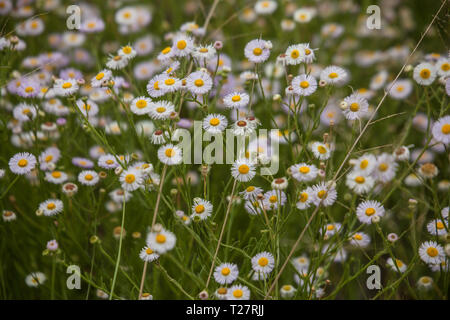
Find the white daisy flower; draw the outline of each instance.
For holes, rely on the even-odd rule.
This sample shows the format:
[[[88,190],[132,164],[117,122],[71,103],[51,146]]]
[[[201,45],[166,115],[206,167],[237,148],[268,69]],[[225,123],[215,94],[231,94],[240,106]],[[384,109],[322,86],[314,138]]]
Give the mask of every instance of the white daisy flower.
[[[362,174],[361,173],[356,171],[353,171],[346,175],[346,185],[357,194],[359,195],[367,193],[372,189],[375,183],[375,181],[371,176],[367,176]]]
[[[194,47],[194,42],[192,38],[184,34],[177,34],[173,39],[173,43],[172,50],[174,51],[174,55],[180,57],[184,57],[188,55],[193,51]]]
[[[332,84],[340,84],[346,81],[348,76],[347,71],[337,66],[329,66],[327,67],[321,71],[320,76],[320,80],[323,80],[327,82],[325,83]]]
[[[34,169],[37,162],[35,156],[31,154],[26,152],[21,152],[23,153],[18,153],[13,156],[9,161],[9,167],[12,172],[16,174],[21,175],[28,174]]]
[[[21,122],[26,122],[35,118],[37,114],[36,106],[25,103],[19,103],[13,110],[13,114],[14,118]]]
[[[169,132],[160,130],[158,129],[153,132],[152,135],[150,139],[153,144],[158,145],[163,144],[170,139]]]
[[[200,62],[208,61],[209,60],[213,59],[216,55],[216,49],[211,45],[204,45],[206,46],[201,46],[195,47],[193,53],[192,51],[192,56]]]
[[[319,142],[313,142],[311,145],[311,150],[316,158],[320,160],[325,160],[329,159],[331,155],[331,151],[329,146],[326,144]]]
[[[51,183],[57,184],[61,184],[67,181],[68,179],[68,175],[65,173],[61,171],[54,171],[50,172],[46,172],[45,175],[45,180]]]
[[[433,137],[436,141],[441,142],[446,145],[450,145],[450,115],[448,115],[438,119],[433,125],[432,129],[432,133]]]
[[[250,162],[251,161],[245,158],[243,158],[235,161],[231,168],[231,173],[233,177],[237,180],[241,182],[246,182],[251,180],[256,174],[256,172],[255,165]]]
[[[298,199],[296,206],[299,210],[304,210],[310,207],[310,206],[312,202],[313,195],[312,190],[311,188],[307,188],[299,193],[297,200]]]
[[[420,257],[425,263],[430,264],[440,264],[445,259],[445,255],[443,247],[441,245],[434,241],[427,241],[423,243],[422,243],[419,249],[419,253]]]
[[[84,116],[88,117],[97,115],[99,111],[99,109],[98,105],[94,102],[90,100],[87,100],[85,103],[82,99],[78,99],[76,102],[76,104],[78,108]]]
[[[200,218],[200,220],[204,220],[208,218],[211,214],[213,209],[213,206],[210,201],[199,198],[195,198],[193,202],[192,209],[192,214],[191,218],[195,218],[196,217]]]
[[[119,164],[113,154],[107,154],[99,157],[98,162],[98,166],[104,169],[114,169],[119,166]]]
[[[224,131],[228,124],[227,118],[225,116],[218,114],[209,114],[208,116],[203,119],[203,129],[207,132],[214,134],[220,133]]]
[[[389,257],[387,260],[387,264],[392,270],[396,272],[400,271],[400,273],[402,273],[406,271],[407,267],[407,265],[402,261],[398,259],[395,259],[395,263],[393,259]]]
[[[336,234],[341,230],[342,226],[342,224],[340,223],[330,223],[326,225],[324,235],[330,237]]]
[[[410,95],[413,90],[413,86],[412,82],[408,79],[398,79],[395,83],[391,82],[386,86],[386,90],[388,91],[389,96],[393,98],[398,100],[402,100],[406,98]]]
[[[138,19],[139,15],[138,11],[135,7],[127,6],[116,11],[115,16],[115,20],[118,24],[128,26],[135,24]]]
[[[369,105],[368,101],[364,98],[358,93],[354,93],[342,100],[346,103],[347,107],[343,112],[345,118],[349,120],[353,120],[360,119],[366,116],[368,112]]]
[[[307,23],[311,21],[315,16],[317,12],[318,11],[314,8],[310,7],[303,7],[305,8],[300,8],[296,10],[293,14],[293,17],[296,22],[301,23]]]
[[[118,51],[118,55],[125,57],[128,60],[130,60],[134,58],[137,54],[137,52],[129,45],[128,45],[121,47]]]
[[[293,297],[295,294],[296,290],[292,285],[288,284],[281,286],[280,291],[280,296],[285,299],[289,299]]]
[[[315,92],[317,88],[317,82],[315,78],[313,76],[309,75],[302,74],[293,78],[291,86],[292,86],[294,94],[298,95],[299,96],[308,96]]]
[[[251,62],[256,63],[261,63],[265,61],[269,58],[270,52],[270,46],[268,46],[268,42],[264,40],[258,39],[254,39],[247,43],[244,50],[245,57]]]
[[[381,70],[375,75],[371,78],[371,81],[369,87],[372,90],[376,90],[374,91],[381,89],[385,84],[388,78],[389,74],[386,70]]]
[[[117,55],[113,56],[110,56],[106,64],[106,66],[110,69],[115,70],[119,70],[124,68],[128,65],[129,61],[125,56],[121,55]]]
[[[227,294],[227,300],[249,300],[250,298],[250,290],[245,286],[241,285],[237,284],[239,285],[234,285],[229,288]]]
[[[317,206],[321,205],[325,207],[330,206],[336,201],[337,197],[337,191],[336,191],[334,186],[332,184],[331,186],[323,182],[320,183],[313,186],[312,185],[311,191],[312,197],[311,201]]]
[[[176,165],[181,163],[182,161],[182,150],[177,146],[172,145],[174,144],[168,144],[161,146],[158,150],[158,159],[163,163],[169,165]]]
[[[417,285],[419,289],[428,290],[432,288],[433,286],[433,280],[431,277],[427,276],[423,276],[417,281]]]
[[[141,115],[149,113],[150,109],[151,99],[148,98],[144,96],[140,96],[132,100],[132,101],[130,105],[130,109],[134,114]]]
[[[25,280],[26,284],[30,287],[37,287],[45,282],[47,278],[44,273],[40,272],[32,272],[32,273],[26,276]]]
[[[78,176],[78,180],[81,184],[89,186],[92,186],[98,183],[99,181],[99,177],[98,173],[92,170],[85,170],[81,172],[80,172]]]
[[[436,62],[435,67],[439,76],[446,78],[446,77],[450,76],[450,63],[449,59],[443,58],[441,58]]]
[[[246,200],[252,201],[255,200],[258,194],[262,194],[263,193],[263,189],[258,187],[252,186],[248,186],[244,191],[240,192],[240,195]]]
[[[161,100],[162,101],[154,101],[149,104],[149,110],[148,112],[151,118],[155,120],[164,120],[169,119],[170,115],[175,111],[175,108],[173,104],[169,101],[165,101]]]
[[[129,192],[132,191],[136,190],[143,184],[144,180],[143,174],[142,174],[141,170],[140,170],[133,168],[129,168],[128,170],[124,170],[121,174],[119,180],[121,182],[121,186],[124,190]]]
[[[270,253],[265,251],[257,254],[253,257],[252,257],[251,261],[253,270],[257,273],[262,273],[266,274],[270,273],[273,269],[275,265],[274,256]]]
[[[203,95],[207,93],[211,90],[213,83],[212,79],[211,78],[208,73],[202,71],[198,71],[190,74],[186,79],[186,84],[187,88],[192,94],[199,95]]]
[[[147,262],[151,262],[157,260],[159,257],[159,255],[150,248],[146,246],[140,252],[139,256],[143,261]]]
[[[164,62],[172,58],[175,54],[175,50],[171,49],[173,48],[169,46],[167,47],[166,47],[158,54],[157,59],[162,62]]]
[[[17,216],[13,211],[7,210],[3,210],[2,215],[3,221],[8,222],[10,222],[16,220]]]
[[[52,216],[62,212],[64,207],[62,201],[58,199],[48,199],[40,204],[39,206],[39,210],[41,210],[45,216]]]
[[[277,210],[279,206],[281,207],[286,203],[287,199],[286,195],[283,191],[279,190],[271,190],[264,193],[264,198],[263,202],[264,206],[267,210]]]
[[[414,68],[413,75],[414,80],[421,85],[426,86],[427,86],[433,83],[437,75],[437,72],[435,68],[432,64],[426,62],[422,63],[421,63]]]
[[[79,88],[79,86],[76,79],[67,79],[65,80],[61,79],[57,79],[54,84],[53,88],[55,91],[57,95],[64,96],[68,96],[73,94],[77,92]]]
[[[112,78],[112,73],[110,70],[104,69],[105,70],[100,71],[95,77],[91,79],[91,85],[93,88],[97,88],[102,86],[103,82],[108,81]]]
[[[357,208],[356,212],[358,219],[361,223],[367,224],[371,224],[372,222],[373,217],[377,216],[378,217],[383,217],[385,212],[385,210],[383,206],[380,202],[373,200],[368,200],[360,203]]]
[[[180,79],[174,77],[166,76],[166,78],[160,80],[159,86],[164,93],[164,94],[169,93],[175,92],[175,91],[179,90],[182,84]]]
[[[377,164],[373,173],[376,180],[380,181],[385,183],[391,181],[395,176],[397,169],[398,165],[395,161],[395,158],[390,154],[386,153],[382,153],[381,155],[377,157]]]
[[[291,166],[290,168],[293,179],[294,178],[298,181],[302,182],[303,181],[310,181],[315,180],[319,171],[317,167],[314,165],[309,165],[305,163],[301,163]]]
[[[213,275],[216,282],[220,284],[230,284],[236,280],[238,278],[239,272],[238,268],[236,264],[228,263],[223,263],[221,264],[215,268],[214,273]]]
[[[374,170],[377,164],[377,160],[375,156],[371,154],[365,154],[354,160],[353,161],[353,171],[359,172],[362,175],[367,176],[371,174]]]
[[[223,100],[226,107],[232,109],[241,109],[246,107],[249,102],[249,95],[246,93],[242,92],[242,93],[237,92],[233,92],[231,93],[226,95]]]
[[[163,89],[162,84],[168,77],[168,75],[166,74],[159,74],[150,79],[147,85],[147,91],[150,97],[155,98],[161,97],[162,96],[166,94],[166,91]]]
[[[443,236],[447,234],[448,225],[448,221],[439,219],[434,219],[427,224],[427,229],[430,234],[434,236]]]
[[[164,229],[158,232],[150,232],[148,235],[146,240],[147,246],[151,248],[159,254],[163,254],[171,250],[175,247],[176,242],[176,238],[175,234],[167,230]]]
[[[355,232],[351,237],[350,244],[353,246],[363,248],[367,247],[370,243],[371,240],[369,235],[363,232]]]
[[[254,8],[256,13],[260,15],[268,15],[273,13],[277,8],[277,1],[267,0],[256,1]]]

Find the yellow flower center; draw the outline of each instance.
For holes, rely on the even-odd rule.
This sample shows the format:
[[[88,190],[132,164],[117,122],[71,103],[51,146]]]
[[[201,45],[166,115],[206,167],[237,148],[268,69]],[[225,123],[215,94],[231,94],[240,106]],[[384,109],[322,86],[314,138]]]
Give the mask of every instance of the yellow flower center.
[[[365,159],[361,161],[360,166],[361,169],[365,169],[368,165],[369,164],[368,160]]]
[[[85,177],[86,180],[91,181],[93,179],[93,175],[89,174],[86,174]]]
[[[388,165],[385,163],[381,163],[379,166],[379,170],[383,172],[387,170],[388,169]]]
[[[205,209],[204,205],[200,205],[202,204],[198,205],[195,207],[195,212],[198,214],[202,213],[206,210]]]
[[[354,180],[356,181],[354,182],[361,184],[365,182],[365,178],[361,176],[357,176]]]
[[[269,260],[265,257],[261,257],[260,259],[259,257],[258,264],[263,267],[267,265],[269,262]]]
[[[233,296],[236,298],[241,298],[243,295],[243,291],[241,289],[237,289],[233,291]]]
[[[106,164],[109,164],[110,165],[114,163],[114,161],[110,159],[108,159],[107,161],[106,159]]]
[[[403,262],[401,260],[397,259],[395,260],[397,267],[401,268],[403,266]]]
[[[311,50],[310,50],[306,48],[305,50],[305,54],[308,55],[312,54],[311,53]]]
[[[60,178],[62,174],[60,173],[62,172],[56,171],[55,171],[51,173],[52,177],[56,178]]]
[[[335,226],[334,228],[334,225],[328,225],[327,228],[327,230],[332,231],[330,230],[334,230]]]
[[[187,44],[185,40],[181,40],[177,42],[177,48],[180,50],[182,50],[186,48]]]
[[[104,78],[103,77],[106,75],[102,72],[98,73],[96,76],[96,80],[100,80]]]
[[[260,56],[262,53],[262,49],[260,48],[257,48],[253,49],[253,54],[257,56]]]
[[[368,208],[365,210],[365,214],[368,216],[372,216],[371,215],[375,214],[375,212],[376,212],[374,208]]]
[[[300,55],[298,50],[296,49],[292,50],[292,51],[290,55],[291,55],[291,58],[295,59],[299,57],[299,55]]]
[[[248,165],[244,164],[240,165],[238,169],[239,173],[243,174],[247,174],[248,173],[250,169]]]
[[[30,93],[34,91],[34,88],[30,86],[29,86],[25,88],[25,92],[28,93]]]
[[[446,134],[450,134],[450,124],[444,124],[441,129],[442,133],[448,135]]]
[[[64,89],[68,89],[72,87],[72,83],[68,82],[67,82],[63,84],[62,87]]]
[[[255,187],[254,186],[250,186],[246,188],[246,190],[247,192],[251,192],[255,190]]]
[[[323,199],[326,195],[328,193],[324,190],[320,190],[317,194],[317,196],[321,199]]]
[[[299,172],[303,174],[306,174],[310,172],[310,168],[307,166],[302,166],[299,168]]]
[[[128,54],[132,53],[132,48],[129,46],[125,46],[122,50],[123,53]]]
[[[327,152],[326,148],[323,146],[319,145],[317,149],[319,152],[319,153],[324,154]]]
[[[361,235],[359,234],[355,234],[353,237],[354,239],[359,241],[363,239]]]
[[[228,276],[230,274],[231,270],[227,267],[226,267],[222,269],[221,272],[223,276]]]
[[[269,201],[272,203],[276,203],[277,201],[277,196],[275,195],[271,195],[273,196],[269,197]]]
[[[309,87],[309,83],[307,81],[304,81],[300,82],[300,87],[304,89],[308,88]]]
[[[210,125],[215,126],[217,126],[220,122],[221,121],[217,118],[214,118],[210,119]]]
[[[424,79],[428,79],[430,77],[431,73],[429,69],[424,69],[420,71],[420,77]]]
[[[167,79],[165,81],[166,86],[167,85],[173,85],[175,82],[175,80],[171,78]]]
[[[338,77],[338,74],[335,72],[333,72],[329,74],[329,78],[333,79]]]
[[[147,248],[145,252],[146,252],[147,255],[149,255],[153,254],[153,250],[149,248]]]
[[[202,79],[198,79],[194,81],[195,86],[200,87],[204,85],[204,81]]]
[[[438,251],[437,249],[433,247],[429,247],[426,251],[427,253],[430,257],[434,257],[438,255]]]
[[[217,290],[218,294],[223,295],[225,295],[227,293],[227,289],[222,287]]]
[[[359,109],[359,104],[357,103],[352,103],[350,106],[350,110],[353,112],[357,112]]]
[[[303,203],[307,201],[308,199],[308,194],[305,192],[301,193],[300,196],[299,201]]]
[[[446,72],[450,70],[450,63],[443,63],[441,66],[441,70],[445,71]]]
[[[147,101],[143,99],[141,99],[136,102],[136,106],[140,109],[145,108],[147,105]]]
[[[51,202],[47,204],[47,209],[52,210],[56,208],[56,205],[52,202]]]
[[[171,47],[167,47],[160,52],[163,54],[167,54],[171,51]]]
[[[199,52],[204,53],[208,52],[208,49],[206,48],[201,48],[200,50],[199,48]]]
[[[175,151],[173,149],[169,148],[165,150],[165,155],[170,158],[171,157],[175,155]]]
[[[158,234],[156,237],[156,242],[160,243],[161,244],[166,242],[166,236],[162,234]]]
[[[241,100],[241,97],[239,95],[235,95],[230,99],[234,102],[237,102]]]
[[[135,175],[133,174],[127,174],[125,177],[125,181],[130,184],[134,182],[135,180]]]
[[[158,113],[162,113],[166,111],[166,108],[164,107],[160,107],[156,108],[156,110]]]
[[[24,159],[20,159],[18,162],[18,166],[20,167],[24,167],[27,166],[28,162],[28,160]]]
[[[436,224],[437,229],[444,229],[444,224],[440,221],[439,220]]]

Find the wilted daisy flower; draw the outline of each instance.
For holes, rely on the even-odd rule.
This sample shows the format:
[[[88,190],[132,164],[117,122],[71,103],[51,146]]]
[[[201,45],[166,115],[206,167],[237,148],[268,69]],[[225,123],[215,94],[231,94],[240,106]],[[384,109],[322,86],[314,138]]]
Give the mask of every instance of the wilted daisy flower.
[[[121,183],[121,187],[126,191],[133,191],[139,188],[143,183],[143,176],[142,171],[134,168],[129,168],[128,170],[124,170],[121,174],[119,179]]]
[[[85,170],[81,172],[80,172],[78,176],[78,180],[81,184],[89,186],[92,186],[98,183],[99,179],[99,177],[98,173],[92,170]]]
[[[177,146],[172,145],[174,144],[166,144],[158,149],[158,159],[163,163],[169,165],[176,165],[181,163],[182,161],[182,150]]]
[[[112,77],[112,72],[109,70],[105,69],[101,71],[95,76],[95,77],[91,79],[91,85],[93,88],[97,88],[102,86],[102,85],[105,81],[109,81]]]
[[[436,219],[434,219],[427,224],[427,229],[430,234],[434,236],[438,235],[439,236],[443,236],[447,234],[448,225],[448,221],[444,220]]]
[[[245,107],[246,107],[249,102],[249,95],[246,93],[242,92],[242,93],[237,92],[233,92],[231,93],[226,95],[223,100],[226,107],[227,107],[231,109],[241,109]]]
[[[16,220],[17,216],[16,215],[13,211],[7,210],[3,210],[2,215],[3,221],[8,222]]]
[[[139,256],[143,261],[147,262],[151,262],[157,260],[159,257],[160,256],[156,253],[150,248],[146,246],[140,252]]]
[[[438,264],[445,260],[445,255],[443,247],[441,245],[434,241],[427,241],[423,243],[422,243],[419,249],[419,255],[420,257],[425,263],[430,264]]]
[[[407,265],[402,261],[398,259],[395,259],[395,263],[393,259],[389,257],[387,260],[387,264],[392,270],[397,272],[399,271],[402,273],[406,271],[407,267]]]
[[[45,282],[47,278],[44,273],[40,272],[33,272],[26,276],[25,280],[26,284],[30,287],[37,287]]]
[[[174,55],[178,56],[179,57],[184,57],[188,55],[193,51],[194,47],[194,43],[193,39],[185,34],[177,34],[173,39],[173,43],[172,50],[174,51]]]
[[[265,61],[269,58],[270,52],[270,45],[267,41],[259,39],[254,39],[247,43],[244,50],[245,57],[250,61],[254,63],[261,63]]]
[[[304,210],[310,207],[313,197],[312,190],[311,188],[307,188],[299,193],[298,196],[296,206],[299,210]]]
[[[373,200],[368,200],[360,203],[356,209],[356,214],[360,222],[366,224],[371,224],[372,222],[373,217],[380,217],[384,216],[385,210],[383,206],[380,202]]]
[[[385,183],[391,181],[395,176],[398,165],[395,161],[394,157],[390,154],[386,153],[382,153],[381,155],[377,157],[377,164],[373,173],[375,177],[377,180]]]
[[[52,216],[62,212],[63,210],[63,203],[61,200],[57,199],[49,199],[39,204],[39,208],[45,216]]]
[[[213,209],[213,206],[210,201],[199,198],[195,198],[193,202],[192,209],[192,218],[198,217],[200,220],[204,220],[208,218],[211,214]]]
[[[45,180],[51,183],[57,184],[61,184],[67,181],[68,177],[69,176],[65,173],[61,171],[54,171],[50,172],[46,172],[45,175]]]
[[[408,161],[410,157],[410,152],[408,147],[404,146],[400,146],[394,150],[393,155],[397,161]]]
[[[322,70],[320,74],[320,80],[323,80],[330,84],[340,84],[346,81],[348,76],[347,71],[337,66],[329,66]]]
[[[164,120],[168,119],[175,109],[174,105],[170,101],[166,101],[160,100],[162,101],[155,101],[150,103],[149,106],[149,110],[148,112],[151,118],[157,120]]]
[[[176,238],[175,234],[167,230],[163,229],[161,231],[157,232],[150,232],[148,235],[146,240],[147,246],[151,248],[159,254],[163,254],[173,249],[176,243]]]
[[[160,130],[158,129],[153,132],[150,139],[153,144],[159,145],[165,143],[167,139],[168,140],[170,139],[169,132]]]
[[[435,79],[437,75],[437,74],[436,70],[432,64],[424,62],[425,63],[421,63],[414,68],[413,75],[414,80],[418,83],[425,86],[432,84]]]
[[[450,144],[450,115],[449,115],[438,119],[433,125],[432,129],[432,133],[433,137],[436,141],[441,142],[446,145]]]
[[[279,206],[281,207],[286,203],[287,199],[286,195],[283,191],[279,190],[271,190],[264,193],[264,199],[263,203],[265,207],[269,210],[277,210]]]
[[[360,119],[367,115],[369,106],[368,101],[364,98],[358,93],[353,93],[353,94],[347,97],[343,100],[346,103],[347,107],[343,112],[346,119],[351,120]]]
[[[431,179],[438,175],[439,171],[437,167],[432,163],[425,163],[419,166],[418,173],[419,173],[421,177]]]
[[[278,190],[285,190],[288,186],[288,181],[286,177],[282,177],[280,178],[276,178],[272,181],[271,186],[273,189]]]
[[[294,178],[298,181],[311,181],[317,178],[318,170],[315,165],[309,165],[305,163],[300,163],[292,166],[290,168],[293,179]]]
[[[421,276],[417,282],[417,285],[419,289],[427,290],[432,288],[433,284],[433,280],[431,277],[427,276]]]
[[[202,71],[198,71],[190,74],[186,79],[186,84],[187,88],[192,94],[199,95],[203,95],[210,91],[213,83],[211,78],[208,73]]]
[[[352,171],[352,172],[347,175],[346,178],[346,185],[357,194],[361,195],[362,194],[369,192],[373,187],[375,183],[374,179],[370,176],[367,176],[363,175],[359,172]]]
[[[302,74],[294,78],[291,85],[295,94],[301,96],[308,96],[315,92],[317,88],[317,82],[315,78],[313,76],[309,75]]]
[[[331,155],[331,151],[329,146],[326,144],[319,142],[313,142],[310,146],[311,150],[316,158],[321,160],[325,160],[329,159]]]
[[[229,288],[227,294],[227,300],[249,300],[250,298],[250,290],[245,286],[241,285],[237,284],[239,285],[234,285]]]
[[[256,174],[256,172],[255,165],[250,162],[251,161],[245,158],[240,158],[242,159],[237,159],[233,164],[231,169],[231,173],[233,177],[237,180],[241,182],[246,182],[251,180]]]
[[[203,129],[208,132],[212,134],[215,134],[220,133],[224,131],[228,124],[228,122],[225,116],[218,114],[209,114],[208,116],[203,119]]]
[[[330,206],[334,203],[337,198],[337,191],[335,190],[335,186],[327,184],[323,182],[320,183],[315,185],[311,188],[311,195],[312,193],[311,201],[317,206],[321,204],[323,206]]]
[[[238,278],[239,272],[238,268],[236,264],[228,263],[223,263],[221,264],[215,268],[214,273],[213,275],[216,282],[220,284],[230,284],[236,280]]]
[[[357,232],[351,236],[350,244],[353,246],[358,247],[364,248],[368,246],[369,245],[371,240],[369,235],[363,232]]]
[[[9,161],[9,167],[12,172],[16,174],[21,175],[27,174],[29,173],[34,169],[37,162],[35,156],[31,154],[26,152],[21,152],[23,153],[18,153],[13,156]]]

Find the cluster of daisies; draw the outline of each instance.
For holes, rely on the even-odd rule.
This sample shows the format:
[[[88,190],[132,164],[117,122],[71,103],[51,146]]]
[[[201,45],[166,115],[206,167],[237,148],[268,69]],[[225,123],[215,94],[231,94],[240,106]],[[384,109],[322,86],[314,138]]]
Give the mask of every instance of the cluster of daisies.
[[[216,41],[210,41],[205,28],[193,21],[184,23],[174,32],[168,32],[161,38],[145,32],[154,19],[147,5],[127,5],[115,8],[108,21],[94,4],[80,3],[83,14],[79,29],[57,33],[46,29],[46,19],[38,15],[32,0],[0,0],[0,15],[17,19],[12,35],[0,36],[0,54],[6,58],[18,56],[18,67],[5,77],[5,86],[0,89],[2,119],[8,131],[11,148],[5,148],[5,167],[0,169],[2,192],[24,181],[34,188],[47,187],[57,191],[33,204],[37,215],[57,223],[81,190],[90,193],[100,188],[108,193],[102,211],[119,212],[127,203],[151,192],[157,194],[156,210],[169,182],[164,180],[166,171],[185,172],[184,151],[178,144],[182,129],[193,129],[193,120],[200,120],[203,131],[213,136],[224,136],[227,129],[236,137],[251,137],[268,122],[279,131],[252,139],[226,171],[239,193],[230,195],[228,210],[234,205],[249,214],[255,228],[262,226],[269,236],[280,235],[278,220],[286,227],[284,213],[294,211],[303,217],[319,211],[323,215],[317,235],[321,244],[291,259],[293,282],[280,283],[278,295],[289,300],[307,292],[309,297],[320,299],[328,292],[330,262],[345,263],[349,250],[366,252],[379,234],[397,255],[394,245],[402,237],[393,232],[384,236],[384,231],[390,229],[398,209],[389,209],[389,190],[405,185],[412,196],[420,188],[449,192],[448,165],[442,165],[442,157],[446,162],[450,140],[450,117],[447,106],[427,106],[427,113],[420,112],[422,101],[411,103],[414,90],[446,103],[450,94],[450,61],[448,55],[434,53],[421,55],[396,80],[388,61],[400,66],[410,53],[409,46],[396,46],[382,51],[358,50],[358,44],[346,36],[346,26],[334,22],[322,24],[318,35],[309,42],[297,41],[280,47],[278,41],[264,36],[249,40],[242,48],[235,48],[241,62],[227,54],[225,37],[218,32]],[[363,125],[378,116],[374,105],[385,92],[390,102],[404,106],[417,103],[416,111],[405,109],[411,116],[411,126],[426,138],[420,144],[395,146],[393,150],[353,153],[341,176],[332,178],[335,154],[344,150],[342,144],[347,132],[361,132]],[[262,240],[260,252],[243,261],[213,259],[214,298],[230,300],[246,300],[261,294],[250,289],[273,282],[275,267],[282,263],[284,257]],[[408,259],[391,255],[385,259],[387,267],[398,273],[409,272],[415,252],[431,272],[449,272],[448,206],[435,203],[432,217],[425,216],[426,239]],[[317,17],[328,17],[340,11],[358,13],[358,5],[350,1],[343,8],[327,3],[300,7],[293,1],[259,0],[238,13],[238,21],[250,25],[284,9],[285,15],[279,26],[287,34],[314,22]],[[219,209],[216,201],[222,194],[207,195],[206,186],[204,195],[183,200],[190,203],[183,211],[180,202],[170,219],[177,219],[193,232],[196,222],[200,227],[228,223],[216,219]],[[146,229],[145,244],[138,253],[146,267],[181,245],[172,223],[154,223]],[[176,177],[173,185],[194,188],[216,167],[202,166],[201,177],[197,170],[189,170],[184,177]],[[376,73],[369,78],[365,87],[353,87],[350,63],[345,59],[355,51],[354,63],[368,73],[376,65]],[[280,161],[285,171],[259,180],[258,171],[271,161]],[[99,43],[100,35],[106,31],[107,24],[114,24],[124,41]],[[2,203],[2,220],[12,224],[22,216],[8,202]],[[37,287],[47,280],[45,272],[33,271],[24,280],[29,287]],[[27,55],[28,44],[45,36],[50,49]],[[44,253],[50,255],[65,252],[58,239],[48,239]],[[339,43],[344,47],[323,65],[318,62],[320,55]],[[57,14],[61,1],[42,1],[40,9]],[[96,141],[86,151],[77,144],[77,137],[85,134]],[[340,206],[349,211],[342,221],[331,219],[333,211]],[[433,277],[421,276],[416,284],[423,288],[432,288]],[[115,227],[111,235],[121,241],[125,233],[123,227]],[[379,32],[381,37],[395,37],[395,31],[387,27]],[[288,164],[284,156],[288,149],[295,149],[295,159]],[[360,37],[370,37],[358,21],[357,31]],[[270,142],[277,140],[283,148],[279,156]],[[316,252],[327,258],[318,265],[313,257]],[[109,298],[108,293],[98,288],[98,298]],[[252,268],[248,274],[239,274],[249,262]],[[321,97],[327,97],[323,107],[315,106]],[[139,299],[153,299],[150,293],[142,293]],[[417,206],[417,200],[410,199],[411,207]],[[180,182],[183,178],[189,181],[189,187]],[[129,145],[122,138],[135,139]],[[323,139],[314,138],[324,132]],[[273,119],[263,119],[267,113]]]

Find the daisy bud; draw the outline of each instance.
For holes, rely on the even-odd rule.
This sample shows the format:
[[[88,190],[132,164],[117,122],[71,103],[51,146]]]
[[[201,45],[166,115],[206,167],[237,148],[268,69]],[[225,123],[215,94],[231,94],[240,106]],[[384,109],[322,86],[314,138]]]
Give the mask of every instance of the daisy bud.
[[[107,173],[105,171],[101,171],[99,172],[99,176],[101,179],[105,179],[107,177]],[[102,189],[100,189],[100,192],[102,192]]]
[[[329,237],[326,233],[323,238],[323,240],[326,240],[324,241],[328,240]]]
[[[264,48],[270,50],[273,48],[272,42],[270,41],[266,41],[264,45]]]
[[[85,84],[85,80],[83,79],[77,79],[77,83],[81,86]]]
[[[40,117],[44,117],[45,115],[45,111],[44,113],[41,109],[40,111],[39,109],[38,114]]]
[[[137,231],[136,231],[132,233],[132,237],[135,239],[137,239],[141,238],[141,233]]]
[[[11,44],[15,45],[19,43],[19,38],[16,36],[13,36],[9,37],[9,40]]]
[[[346,110],[348,106],[347,102],[343,101],[341,101],[340,106],[341,110]]]
[[[208,295],[207,291],[203,290],[205,291],[200,292],[199,297],[201,300],[207,300],[209,296]]]
[[[350,201],[352,199],[352,195],[349,193],[345,193],[344,196],[344,200],[346,201]]]
[[[171,196],[176,196],[178,194],[178,190],[174,188],[173,187],[170,191]]]
[[[113,229],[113,236],[116,240],[120,239],[121,235],[122,235],[123,239],[126,235],[126,230],[121,227],[122,226],[118,226]]]
[[[325,172],[323,169],[320,169],[318,172],[319,177],[324,178],[325,178],[326,173]]]
[[[201,173],[203,177],[206,177],[208,175],[210,168],[209,166],[204,164],[203,166],[202,164],[200,171],[201,169]]]
[[[179,121],[178,114],[177,112],[172,112],[169,117],[170,117],[171,120],[174,120]]]
[[[273,97],[273,101],[281,101],[281,95],[279,94],[275,94]]]
[[[174,213],[179,217],[182,218],[184,216],[184,212],[182,210],[178,210]]]
[[[256,199],[260,201],[264,200],[264,195],[260,193],[256,196],[258,198]]]
[[[66,183],[62,186],[62,190],[66,195],[70,197],[77,193],[78,189],[78,186],[76,184],[69,182],[67,183]]]
[[[291,83],[293,79],[293,75],[291,74],[289,74],[287,78],[289,84],[290,83]]]
[[[120,167],[116,167],[114,171],[116,175],[120,175],[122,173],[123,169],[123,168],[119,166]]]
[[[56,167],[55,163],[48,163],[47,167],[49,171],[54,171]]]
[[[217,50],[221,50],[223,48],[223,44],[222,41],[216,41],[214,44],[214,48]]]
[[[327,84],[328,83],[324,80],[320,80],[319,82],[319,86],[321,87],[325,87]]]
[[[371,222],[375,224],[380,222],[380,217],[378,216],[374,216],[373,218],[372,216]]]
[[[98,242],[99,240],[99,238],[95,235],[94,235],[90,237],[89,242],[92,244],[94,244]]]
[[[311,109],[314,109],[315,108],[315,104],[310,104],[307,106]]]
[[[354,166],[356,165],[357,161],[356,159],[350,159],[349,161],[349,165]]]
[[[227,72],[228,73],[231,72],[231,68],[229,66],[225,66],[222,68],[222,72],[225,73],[224,75],[225,77]]]
[[[42,209],[38,209],[37,211],[36,209],[36,215],[38,216],[42,216],[43,214],[43,210]]]
[[[160,223],[156,223],[153,227],[153,230],[151,231],[156,232],[160,232],[163,228],[163,227]]]
[[[12,73],[12,77],[15,79],[21,78],[21,76],[20,72],[19,72],[16,70],[15,69]]]
[[[328,142],[329,134],[328,133],[324,133],[323,136],[323,142],[326,143]]]
[[[413,66],[409,64],[407,65],[406,65],[404,70],[406,71],[404,72],[409,72],[413,70]]]
[[[445,247],[445,251],[446,255],[450,257],[450,244],[446,244]]]
[[[414,210],[417,206],[417,202],[418,204],[417,200],[413,199],[409,199],[408,202],[408,207],[410,210]]]
[[[398,235],[395,233],[390,233],[390,235],[389,233],[387,237],[388,241],[390,241],[392,243],[396,242],[398,239]]]

